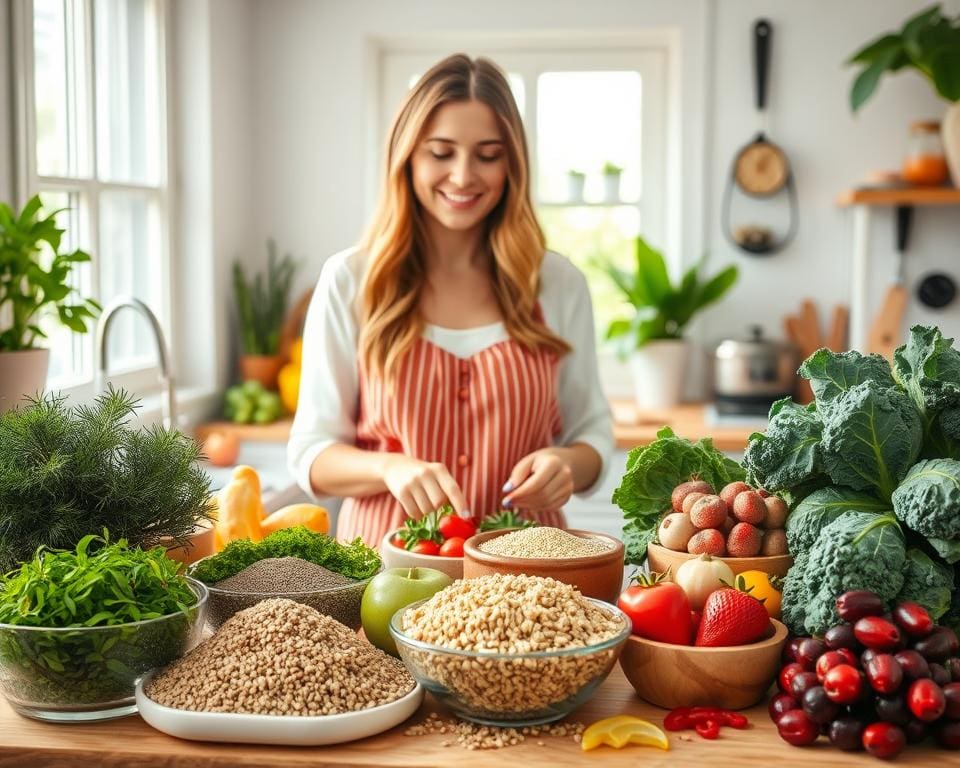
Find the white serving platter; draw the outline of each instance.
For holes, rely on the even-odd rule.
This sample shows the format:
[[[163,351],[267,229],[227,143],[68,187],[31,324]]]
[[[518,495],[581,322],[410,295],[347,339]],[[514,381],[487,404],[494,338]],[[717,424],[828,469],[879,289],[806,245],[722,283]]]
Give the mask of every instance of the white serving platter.
[[[323,716],[287,716],[198,712],[171,708],[158,704],[146,695],[144,686],[153,674],[143,677],[137,682],[135,696],[140,715],[150,725],[160,731],[179,738],[191,740],[297,746],[319,746],[352,741],[381,733],[400,724],[417,711],[425,693],[418,682],[412,691],[396,701],[355,712]]]

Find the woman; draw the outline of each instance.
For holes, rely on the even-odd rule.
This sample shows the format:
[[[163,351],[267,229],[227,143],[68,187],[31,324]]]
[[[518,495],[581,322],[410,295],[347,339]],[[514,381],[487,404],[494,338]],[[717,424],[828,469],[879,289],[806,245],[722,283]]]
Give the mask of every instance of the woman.
[[[573,494],[596,484],[613,443],[609,409],[599,386],[590,299],[584,278],[565,258],[547,251],[531,205],[527,147],[521,120],[504,74],[490,61],[454,55],[438,63],[410,90],[389,133],[382,199],[361,246],[335,255],[325,262],[305,322],[300,398],[288,449],[290,469],[310,495],[345,496],[336,534],[344,541],[358,536],[375,547],[384,534],[449,502],[460,515],[482,517],[506,506],[548,525],[565,525],[561,509]]]

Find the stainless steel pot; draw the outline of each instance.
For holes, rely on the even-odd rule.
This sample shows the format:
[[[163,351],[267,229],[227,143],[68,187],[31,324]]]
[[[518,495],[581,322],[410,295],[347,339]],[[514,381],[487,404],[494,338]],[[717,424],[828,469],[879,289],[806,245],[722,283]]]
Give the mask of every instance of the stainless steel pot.
[[[759,414],[766,415],[771,404],[780,398],[793,396],[796,380],[797,356],[795,348],[791,344],[765,339],[761,326],[750,326],[751,336],[744,340],[724,340],[716,347],[714,373],[714,390],[717,410],[722,413]]]

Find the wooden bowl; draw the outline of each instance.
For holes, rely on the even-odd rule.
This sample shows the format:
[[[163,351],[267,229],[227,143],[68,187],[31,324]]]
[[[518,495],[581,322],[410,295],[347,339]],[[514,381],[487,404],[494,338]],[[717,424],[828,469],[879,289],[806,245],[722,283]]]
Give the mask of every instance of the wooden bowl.
[[[793,563],[793,558],[789,555],[779,555],[749,558],[727,557],[714,558],[727,564],[735,574],[751,570],[760,570],[772,576],[784,577]],[[665,573],[670,568],[671,574],[675,574],[678,568],[686,561],[700,556],[684,552],[674,551],[657,544],[651,543],[647,545],[647,559],[651,572]]]
[[[484,532],[469,538],[464,545],[463,578],[468,579],[496,573],[550,577],[576,587],[584,596],[591,597],[615,604],[620,593],[623,580],[624,558],[624,546],[620,540],[602,533],[570,529],[566,532],[574,535],[599,539],[609,544],[611,549],[600,554],[574,558],[519,558],[492,554],[481,550],[479,546],[488,540],[514,532],[508,529]]]
[[[787,626],[771,618],[772,636],[753,644],[727,647],[695,647],[659,642],[631,635],[621,652],[620,663],[627,678],[640,697],[656,706],[668,709],[684,706],[713,706],[729,709],[743,709],[753,706],[762,700],[778,672],[782,650],[788,635]]]
[[[455,580],[464,578],[464,557],[445,557],[415,553],[395,546],[389,541],[398,531],[391,531],[385,535],[380,544],[379,553],[383,562],[384,569],[395,568],[426,567],[441,571]]]

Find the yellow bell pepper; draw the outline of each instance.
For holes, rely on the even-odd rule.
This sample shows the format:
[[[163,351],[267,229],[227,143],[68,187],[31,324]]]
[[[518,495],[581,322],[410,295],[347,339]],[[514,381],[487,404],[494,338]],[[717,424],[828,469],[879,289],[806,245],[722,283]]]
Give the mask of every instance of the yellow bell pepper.
[[[666,735],[660,728],[646,720],[626,715],[621,715],[603,719],[592,724],[584,731],[581,741],[582,751],[592,750],[603,744],[619,749],[629,744],[656,747],[663,750],[669,750],[669,743]]]
[[[259,476],[252,467],[241,465],[234,469],[231,481],[220,490],[217,497],[218,513],[215,528],[215,546],[218,552],[232,541],[244,538],[259,542],[263,537],[261,521],[264,517]]]
[[[299,389],[301,374],[301,367],[299,363],[290,362],[281,368],[278,375],[278,389],[281,400],[286,410],[290,413],[295,413],[299,394]]]
[[[302,352],[303,342],[302,337],[296,340],[291,346],[289,354],[290,360],[294,365],[300,366],[302,363]]]
[[[330,523],[328,513],[326,509],[317,505],[307,503],[291,504],[277,510],[263,520],[260,527],[263,534],[268,535],[280,529],[298,526],[304,526],[315,532],[326,535],[330,529]]]

